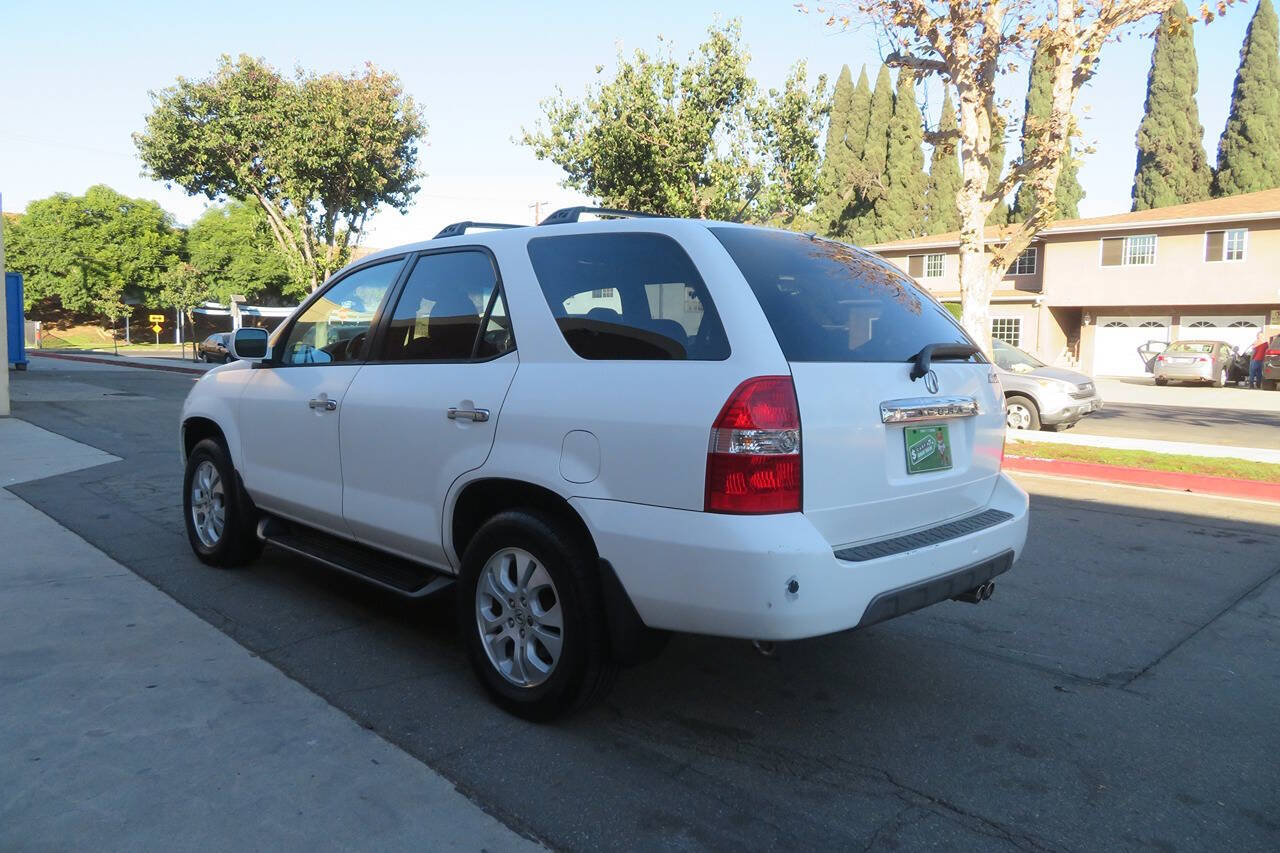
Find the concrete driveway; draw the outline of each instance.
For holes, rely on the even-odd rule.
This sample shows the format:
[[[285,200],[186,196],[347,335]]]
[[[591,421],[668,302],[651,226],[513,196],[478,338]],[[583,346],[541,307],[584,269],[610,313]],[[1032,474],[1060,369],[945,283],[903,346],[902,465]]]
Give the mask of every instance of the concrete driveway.
[[[1158,387],[1150,376],[1138,377],[1096,377],[1095,383],[1106,404],[1130,404],[1150,406],[1168,406],[1186,408],[1206,408],[1222,410],[1257,411],[1280,413],[1280,391],[1263,391],[1230,386],[1220,389],[1205,385],[1190,385],[1174,384]]]

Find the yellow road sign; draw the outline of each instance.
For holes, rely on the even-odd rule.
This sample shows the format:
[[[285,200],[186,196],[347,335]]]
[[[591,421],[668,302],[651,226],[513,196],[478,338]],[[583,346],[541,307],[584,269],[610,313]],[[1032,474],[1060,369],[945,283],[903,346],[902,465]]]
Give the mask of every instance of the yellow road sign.
[[[149,317],[149,321],[154,324],[162,324],[166,319],[164,315],[160,314],[150,314]]]
[[[158,324],[156,324],[151,327],[155,333],[158,334],[162,331],[162,327]]]

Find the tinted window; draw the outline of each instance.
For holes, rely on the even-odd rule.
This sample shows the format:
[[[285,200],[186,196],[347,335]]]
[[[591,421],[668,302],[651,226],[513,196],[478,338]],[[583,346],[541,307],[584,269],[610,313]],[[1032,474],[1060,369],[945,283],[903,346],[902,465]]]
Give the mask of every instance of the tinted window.
[[[584,359],[671,360],[719,360],[729,357],[728,341],[705,286],[690,258],[674,240],[664,235],[641,233],[559,235],[529,240],[528,252],[539,283],[568,345]]]
[[[365,346],[374,316],[384,296],[396,278],[404,262],[397,260],[362,268],[342,278],[308,306],[291,328],[280,358],[283,364],[324,364],[357,361],[363,359]]]
[[[493,313],[484,336],[479,334],[485,316],[497,290],[497,278],[490,256],[480,251],[460,251],[421,256],[417,259],[395,308],[380,357],[384,360],[434,360],[451,361],[472,359],[479,339],[481,357],[500,355],[515,346],[504,311]]]
[[[864,251],[835,242],[790,233],[746,228],[711,228],[743,274],[762,307],[787,360],[801,362],[906,362],[929,343],[971,343],[944,308],[923,293],[897,268]]]

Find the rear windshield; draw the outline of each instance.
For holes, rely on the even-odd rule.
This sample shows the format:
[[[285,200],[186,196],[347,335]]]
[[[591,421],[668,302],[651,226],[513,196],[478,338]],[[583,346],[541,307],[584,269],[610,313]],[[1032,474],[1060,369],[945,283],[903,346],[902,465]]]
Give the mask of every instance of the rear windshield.
[[[528,242],[528,252],[539,285],[567,343],[579,357],[592,360],[721,360],[729,357],[729,344],[704,283],[691,259],[672,238],[660,234],[636,232],[579,234],[536,238]]]
[[[1187,353],[1206,354],[1211,353],[1220,345],[1212,342],[1177,342],[1168,347],[1168,352],[1173,353]]]
[[[742,228],[714,227],[709,230],[718,238],[743,274],[757,298],[788,362],[902,362],[910,359],[929,343],[972,343],[945,308],[926,295],[903,272],[865,251],[839,243],[786,232]]]

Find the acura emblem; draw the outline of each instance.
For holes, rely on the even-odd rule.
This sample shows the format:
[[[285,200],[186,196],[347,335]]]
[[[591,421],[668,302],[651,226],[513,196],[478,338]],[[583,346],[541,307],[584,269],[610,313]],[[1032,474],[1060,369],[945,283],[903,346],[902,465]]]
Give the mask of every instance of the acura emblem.
[[[925,386],[930,393],[936,394],[939,389],[939,383],[937,375],[933,370],[929,370],[924,377]]]

